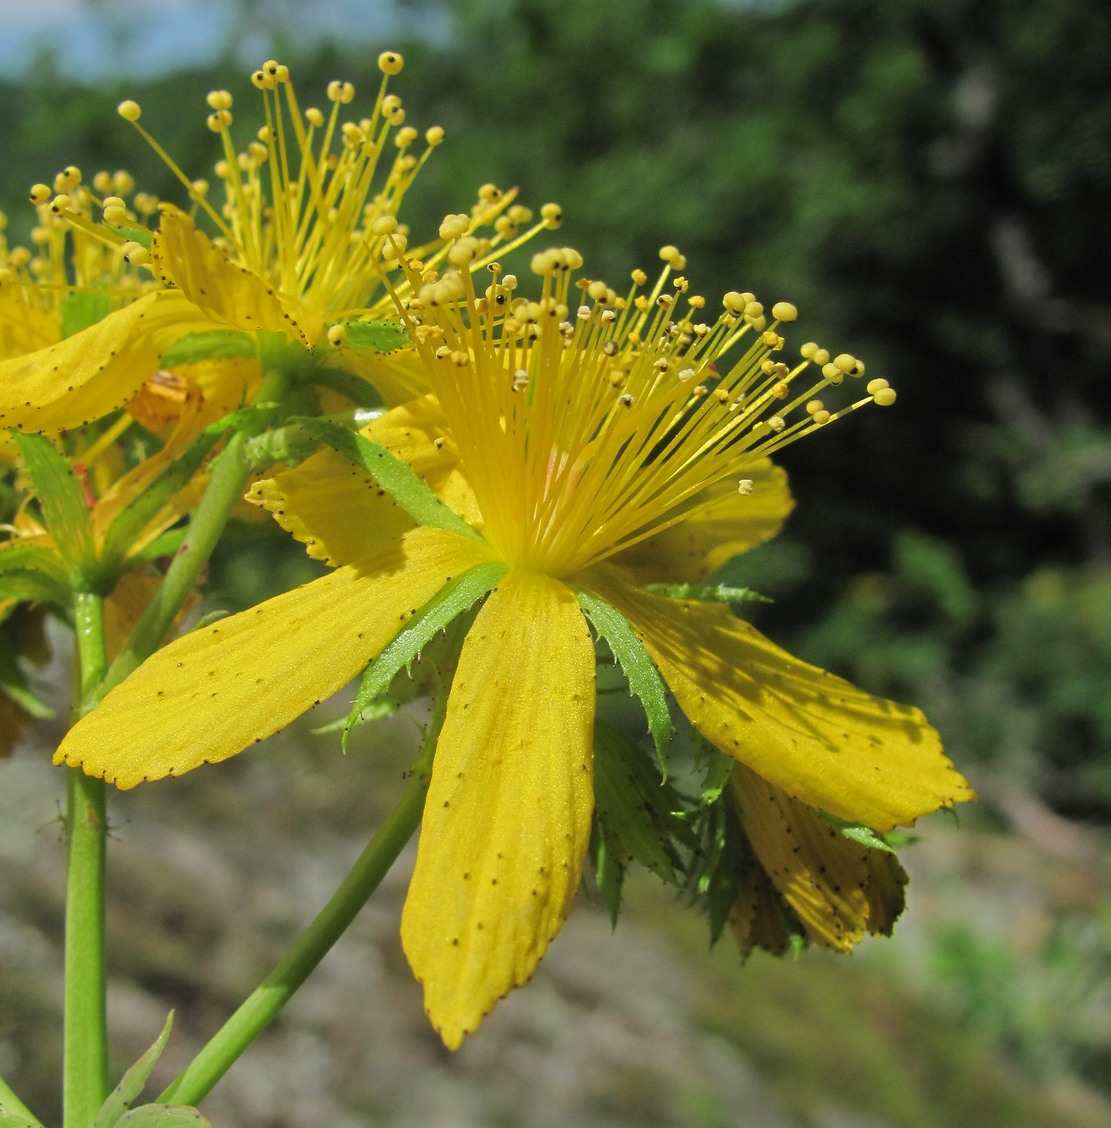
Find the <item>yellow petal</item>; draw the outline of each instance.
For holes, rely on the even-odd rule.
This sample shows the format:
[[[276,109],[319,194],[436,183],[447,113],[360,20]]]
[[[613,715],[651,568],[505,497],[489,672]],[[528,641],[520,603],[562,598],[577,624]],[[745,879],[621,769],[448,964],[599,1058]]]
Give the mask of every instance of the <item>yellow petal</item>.
[[[686,716],[711,743],[806,804],[882,832],[914,821],[917,817],[974,797],[967,783],[942,752],[939,736],[919,710],[867,694],[840,678],[793,658],[720,604],[667,600],[640,592],[600,574],[594,578],[600,593],[629,618]]]
[[[0,288],[0,358],[5,360],[33,352],[58,340],[61,332],[60,314],[30,305],[24,298],[24,288],[19,285],[5,285]]]
[[[867,930],[887,932],[903,907],[905,876],[894,856],[853,841],[813,810],[767,782],[739,763],[730,774],[730,791],[738,806],[744,831],[761,866],[802,923],[808,936],[820,945],[848,953]]]
[[[615,556],[614,564],[619,566],[637,583],[698,581],[737,554],[765,541],[777,534],[794,505],[788,486],[786,473],[766,458],[745,468],[745,478],[752,482],[752,492],[741,494],[735,481],[719,483],[699,499],[703,504],[691,517]]]
[[[568,913],[577,888],[589,838],[592,807],[592,741],[595,657],[587,626],[573,594],[563,584],[533,573],[509,573],[488,599],[466,639],[438,746],[424,815],[416,866],[402,918],[402,942],[416,977],[424,986],[426,1012],[447,1046],[453,1050],[509,990],[526,982]]]
[[[344,568],[182,638],[152,656],[69,732],[55,755],[55,762],[75,766],[124,788],[228,758],[274,732],[313,705],[338,690],[390,642],[406,620],[450,578],[485,559],[479,543],[434,529],[420,528],[391,544],[380,544],[375,559],[365,559],[363,569]]]
[[[257,483],[248,494],[248,499],[268,510],[283,527],[306,546],[307,555],[336,566],[355,563],[382,538],[396,535],[413,526],[412,520],[377,484],[374,478],[337,453],[327,449],[317,453],[298,466]],[[362,430],[364,434],[383,443],[395,455],[408,463],[442,500],[474,525],[480,523],[472,492],[458,469],[458,452],[444,433],[440,408],[430,396],[387,413]]]
[[[0,426],[26,430],[57,431],[82,426],[123,406],[157,369],[164,349],[178,336],[212,327],[212,323],[181,295],[170,291],[156,291],[139,298],[77,334],[27,355],[0,361]]]
[[[316,343],[323,336],[323,323],[311,321],[296,303],[283,301],[267,280],[231,260],[180,210],[166,205],[161,212],[160,227],[153,240],[152,255],[155,267],[165,283],[175,285],[189,300],[216,320],[246,331],[265,330],[283,334],[308,345]]]

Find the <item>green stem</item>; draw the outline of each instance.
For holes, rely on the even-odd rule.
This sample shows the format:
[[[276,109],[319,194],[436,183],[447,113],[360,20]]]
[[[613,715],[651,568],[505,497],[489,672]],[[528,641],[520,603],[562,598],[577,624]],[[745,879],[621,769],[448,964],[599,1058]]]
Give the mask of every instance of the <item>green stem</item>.
[[[401,799],[364,850],[335,893],[281,961],[243,1003],[189,1065],[157,1099],[161,1103],[195,1105],[207,1095],[224,1074],[283,1007],[353,921],[419,825],[429,778],[430,753],[435,744],[433,736]]]
[[[249,436],[237,431],[211,463],[208,486],[192,517],[186,537],[172,561],[160,586],[124,646],[111,665],[99,689],[100,697],[121,682],[160,646],[195,586],[202,570],[210,558],[223,532],[233,507],[242,497],[251,472],[251,461],[248,454]],[[279,400],[288,382],[288,376],[282,369],[268,372],[256,400],[261,403]]]
[[[77,768],[68,773],[66,830],[67,834],[67,879],[65,925],[65,1006],[63,1040],[64,1077],[63,1110],[65,1128],[88,1128],[108,1093],[105,943],[105,899],[106,798],[104,781],[86,776]],[[78,592],[74,603],[79,681],[75,717],[90,707],[106,667],[102,597],[88,592]]]

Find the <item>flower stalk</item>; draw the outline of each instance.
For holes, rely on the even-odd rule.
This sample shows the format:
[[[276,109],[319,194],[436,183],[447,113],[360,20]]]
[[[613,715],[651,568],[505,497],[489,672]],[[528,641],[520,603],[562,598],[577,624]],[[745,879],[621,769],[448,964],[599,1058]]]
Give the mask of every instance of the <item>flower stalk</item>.
[[[420,824],[430,778],[433,755],[446,710],[446,691],[437,695],[434,715],[428,729],[422,753],[395,808],[382,824],[328,902],[293,945],[290,950],[182,1072],[158,1097],[159,1104],[195,1105],[202,1100],[286,1004],[349,927],[383,879]]]
[[[66,831],[67,835],[67,881],[65,935],[65,979],[63,1124],[68,1128],[83,1128],[90,1124],[108,1092],[105,942],[105,896],[106,797],[104,780],[88,777],[79,769],[68,770]],[[107,664],[102,597],[88,592],[77,592],[74,605],[78,672],[75,719],[92,707]]]

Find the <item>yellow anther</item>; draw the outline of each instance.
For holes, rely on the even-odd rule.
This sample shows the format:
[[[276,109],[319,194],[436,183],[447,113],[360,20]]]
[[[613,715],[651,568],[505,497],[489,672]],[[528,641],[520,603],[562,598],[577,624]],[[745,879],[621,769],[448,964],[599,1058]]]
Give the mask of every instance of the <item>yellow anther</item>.
[[[209,115],[206,119],[206,123],[209,129],[215,133],[220,133],[228,129],[232,121],[232,116],[230,112],[226,110],[218,110]]]
[[[751,495],[754,489],[754,481],[751,479],[740,479],[738,483],[738,493],[743,496],[747,496]]]
[[[378,67],[385,74],[391,76],[398,74],[402,69],[404,65],[404,60],[402,55],[396,52],[387,51],[381,53],[378,58]]]
[[[354,99],[355,93],[355,87],[349,82],[345,82],[334,80],[328,84],[326,93],[329,100],[335,103],[342,104],[348,104]]]
[[[765,346],[770,350],[775,351],[781,349],[785,343],[785,339],[773,330],[768,330],[763,333],[762,340]]]
[[[835,364],[831,362],[826,362],[822,368],[822,374],[824,379],[829,383],[836,386],[842,383],[844,376],[844,372]]]
[[[451,265],[460,268],[467,267],[479,254],[479,241],[470,237],[465,237],[457,241],[450,249],[448,253],[448,259]]]
[[[843,353],[836,356],[833,361],[834,365],[843,372],[851,376],[860,376],[863,372],[863,367],[859,361],[850,354]]]
[[[398,221],[395,215],[383,215],[376,218],[371,225],[371,233],[375,236],[382,237],[392,233],[398,228]]]
[[[810,401],[806,405],[806,410],[811,417],[812,421],[817,425],[822,425],[829,421],[831,414],[825,407],[821,400],[815,399]]]
[[[48,185],[41,183],[37,183],[31,187],[29,195],[32,203],[37,206],[45,205],[51,198],[53,194],[52,189]]]
[[[233,99],[231,93],[226,90],[213,90],[207,94],[206,99],[209,106],[212,110],[230,110],[233,104]]]
[[[792,322],[796,320],[798,315],[797,307],[790,303],[781,301],[774,304],[772,310],[772,316],[775,321]]]
[[[419,135],[418,131],[411,126],[406,126],[398,131],[395,137],[394,141],[397,148],[402,149],[406,148],[413,144]]]
[[[722,304],[725,309],[729,314],[736,315],[742,313],[751,296],[734,291],[729,291],[723,295]]]
[[[874,402],[879,406],[889,406],[895,403],[896,399],[896,391],[892,388],[888,387],[878,390],[872,397]]]
[[[459,238],[467,234],[470,226],[470,216],[464,213],[447,214],[442,222],[439,229],[440,238],[445,240]]]
[[[545,225],[549,229],[557,229],[562,223],[563,215],[561,206],[555,203],[546,203],[540,208],[540,213]]]
[[[324,125],[325,119],[323,112],[318,107],[309,107],[304,112],[305,119],[310,126],[318,129]]]
[[[134,241],[128,241],[122,245],[120,249],[122,256],[127,263],[134,265],[139,265],[150,261],[150,253],[146,247],[139,243]]]
[[[125,100],[118,105],[117,110],[120,117],[129,122],[133,123],[138,121],[141,115],[141,108],[138,102],[131,100]]]
[[[764,315],[764,307],[761,303],[750,298],[743,308],[743,313],[746,319],[756,320]]]
[[[665,245],[659,249],[659,258],[674,270],[681,270],[685,269],[686,263],[686,259],[675,245]]]
[[[433,126],[428,129],[425,134],[425,141],[431,147],[435,147],[439,145],[443,142],[445,135],[444,129],[440,126]]]
[[[327,331],[327,338],[331,345],[337,348],[345,344],[347,340],[347,334],[346,327],[342,324],[337,323],[329,327]]]
[[[779,381],[772,387],[772,394],[779,399],[786,399],[790,391],[789,385],[784,381]]]

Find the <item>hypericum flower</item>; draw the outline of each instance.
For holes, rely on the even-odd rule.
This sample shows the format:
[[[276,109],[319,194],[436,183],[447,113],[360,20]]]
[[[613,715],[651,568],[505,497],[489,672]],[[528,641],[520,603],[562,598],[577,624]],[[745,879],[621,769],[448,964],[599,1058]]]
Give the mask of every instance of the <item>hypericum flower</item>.
[[[59,174],[53,185],[34,185],[30,198],[43,212],[63,220],[129,264],[152,272],[146,285],[126,294],[114,288],[111,312],[82,333],[6,351],[11,360],[0,359],[0,426],[53,431],[81,425],[121,407],[157,369],[167,346],[186,334],[216,327],[275,334],[308,350],[310,368],[332,367],[375,378],[387,399],[408,398],[405,366],[378,362],[377,347],[368,350],[351,324],[380,321],[393,307],[381,284],[383,269],[396,268],[397,247],[407,245],[408,230],[397,223],[398,208],[421,167],[445,134],[440,126],[426,130],[422,154],[414,155],[419,131],[406,124],[401,99],[387,91],[388,79],[402,70],[402,56],[386,51],[377,60],[383,77],[371,114],[359,120],[340,119],[356,93],[351,83],[334,81],[327,88],[330,109],[300,108],[286,66],[269,60],[251,77],[265,99],[265,122],[239,152],[232,139],[232,95],[223,89],[208,94],[208,126],[219,138],[224,152],[214,169],[222,200],[206,180],[190,179],[140,123],[141,106],[126,100],[118,108],[175,173],[191,201],[189,213],[142,193],[128,198],[132,184],[127,174],[101,175],[88,187],[75,167]],[[559,208],[548,204],[532,228],[533,213],[493,185],[483,185],[466,221],[469,231],[482,233],[487,254],[522,243],[538,231],[559,225]],[[445,252],[450,239],[442,237],[410,251],[432,269]],[[374,230],[383,217],[391,221],[389,240]]]
[[[580,879],[591,828],[595,653],[587,618],[597,626],[605,603],[630,625],[625,642],[639,640],[695,729],[760,781],[809,808],[883,832],[972,795],[919,711],[871,696],[775,647],[723,604],[663,598],[639,587],[658,548],[655,579],[673,578],[669,546],[704,554],[726,515],[735,522],[734,545],[760,538],[790,506],[782,479],[769,469],[766,455],[857,407],[895,399],[880,379],[836,412],[817,397],[864,372],[857,359],[805,345],[800,363],[784,362],[779,324],[795,319],[794,307],[778,303],[768,315],[751,294],[729,293],[715,318],[680,276],[682,255],[665,247],[663,274],[646,294],[641,271],[625,297],[598,281],[571,282],[581,256],[567,249],[540,253],[531,264],[544,282],[535,300],[517,296],[517,282],[494,265],[484,295],[476,294],[469,266],[481,248],[460,237],[443,275],[419,275],[401,251],[413,297],[397,301],[436,397],[393,412],[368,430],[419,473],[457,517],[416,528],[367,473],[330,451],[257,486],[253,495],[335,572],[174,643],[145,664],[70,732],[56,758],[126,787],[234,755],[335,690],[470,576],[488,593],[462,645],[435,756],[416,864],[402,920],[402,939],[433,1025],[455,1048],[504,994],[527,980],[568,912]],[[766,492],[774,498],[752,531],[744,517]]]

